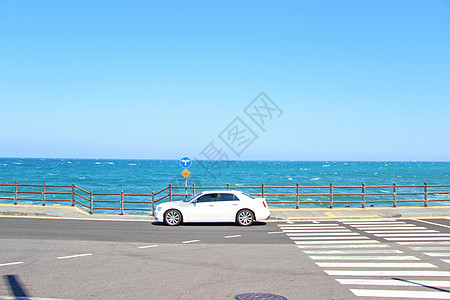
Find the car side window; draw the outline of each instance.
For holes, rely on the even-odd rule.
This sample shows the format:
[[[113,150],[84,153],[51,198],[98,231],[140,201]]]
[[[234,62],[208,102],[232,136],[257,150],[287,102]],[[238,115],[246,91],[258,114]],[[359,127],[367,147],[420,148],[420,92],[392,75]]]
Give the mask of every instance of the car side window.
[[[201,203],[208,202],[218,201],[218,195],[216,194],[206,194],[208,195],[204,195],[198,198],[197,203]]]
[[[233,194],[223,193],[225,194],[220,194],[220,200],[218,200],[222,202],[225,201],[239,201],[239,199]]]

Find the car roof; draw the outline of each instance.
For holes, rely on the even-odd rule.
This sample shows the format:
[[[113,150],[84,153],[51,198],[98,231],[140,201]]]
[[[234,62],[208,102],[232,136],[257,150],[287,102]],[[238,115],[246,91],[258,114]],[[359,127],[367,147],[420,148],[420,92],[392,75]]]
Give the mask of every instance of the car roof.
[[[243,194],[243,192],[235,190],[211,190],[207,191],[204,191],[200,193],[203,194],[211,194],[220,193],[237,194]]]

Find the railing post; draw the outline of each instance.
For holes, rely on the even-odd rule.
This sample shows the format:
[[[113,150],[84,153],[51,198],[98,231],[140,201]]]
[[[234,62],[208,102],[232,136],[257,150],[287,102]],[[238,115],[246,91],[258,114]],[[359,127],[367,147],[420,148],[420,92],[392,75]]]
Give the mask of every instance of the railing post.
[[[154,217],[155,213],[154,214],[155,207],[155,193],[156,192],[152,191],[152,214]]]
[[[42,198],[43,204],[41,205],[45,206],[45,181],[43,184]]]
[[[365,208],[365,183],[362,183],[362,208]]]
[[[75,185],[76,184],[72,183],[72,206],[75,206]]]
[[[90,214],[93,214],[93,192],[91,189],[90,194]]]
[[[266,197],[265,196],[264,183],[262,183],[262,198]]]
[[[424,183],[424,206],[427,207],[428,205],[428,194],[427,183]]]
[[[193,196],[195,196],[195,184],[193,184]]]
[[[169,201],[172,202],[172,184],[169,184]]]
[[[394,200],[393,207],[397,207],[397,196],[396,183],[393,183],[393,194]]]
[[[17,200],[18,196],[17,198],[18,192],[18,186],[17,182],[15,182],[15,186],[14,197],[14,205],[17,205]]]
[[[333,208],[333,185],[334,184],[330,183],[330,208]]]
[[[296,187],[296,209],[299,209],[299,185],[297,182]]]
[[[123,215],[123,211],[124,207],[122,206],[124,206],[123,197],[124,192],[122,190],[121,192],[121,198],[120,202],[121,206],[121,211],[120,215]]]

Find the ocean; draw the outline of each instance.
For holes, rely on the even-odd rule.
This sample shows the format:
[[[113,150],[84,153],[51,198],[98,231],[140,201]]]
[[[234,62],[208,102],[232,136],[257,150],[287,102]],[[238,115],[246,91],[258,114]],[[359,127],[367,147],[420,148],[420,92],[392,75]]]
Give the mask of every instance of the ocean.
[[[327,186],[331,183],[335,186],[361,186],[364,182],[367,186],[374,185],[390,186],[395,182],[398,185],[423,185],[425,182],[430,185],[450,185],[450,162],[363,162],[319,161],[194,161],[189,169],[191,175],[186,181],[189,186],[224,186],[228,184],[235,189],[244,186],[295,186],[298,182],[299,186]],[[86,190],[98,193],[120,193],[151,194],[165,188],[170,184],[183,186],[187,183],[181,173],[184,169],[178,160],[74,159],[40,159],[0,158],[0,184],[40,184],[44,182],[49,185],[69,185],[74,184]],[[328,196],[302,196],[299,201],[318,203],[306,203],[300,207],[328,206],[320,202],[329,200]],[[267,201],[293,201],[296,197],[278,196],[266,196]],[[295,188],[288,190],[284,189],[266,189],[266,193],[295,193]],[[450,194],[430,195],[428,199],[450,199]],[[365,200],[392,199],[392,195],[385,196],[368,196]],[[360,200],[361,196],[339,196],[336,200]],[[391,187],[373,189],[372,192],[385,193],[393,192]],[[296,207],[292,204],[271,203],[270,207]],[[450,187],[436,188],[432,191],[449,191]],[[398,196],[398,200],[412,199],[410,195]],[[335,206],[359,206],[359,204],[338,204]],[[262,192],[260,188],[247,191],[249,192]],[[423,195],[416,195],[413,199],[423,199]],[[350,192],[347,188],[335,192]],[[0,187],[1,190],[12,190],[7,187]],[[322,193],[327,193],[330,189],[322,189]],[[9,199],[0,201],[4,203],[10,203]],[[450,202],[440,202],[436,204],[450,204]],[[423,188],[418,188],[413,191],[423,191]],[[418,205],[413,203],[405,203],[405,205]],[[360,192],[354,188],[351,192]],[[376,206],[383,203],[372,203]],[[109,212],[101,210],[95,212]],[[302,192],[312,191],[307,189]]]

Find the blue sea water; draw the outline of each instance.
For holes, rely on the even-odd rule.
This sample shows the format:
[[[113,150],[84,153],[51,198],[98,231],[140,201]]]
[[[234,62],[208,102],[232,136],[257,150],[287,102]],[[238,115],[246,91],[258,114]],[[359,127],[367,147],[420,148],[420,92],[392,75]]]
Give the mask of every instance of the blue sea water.
[[[188,186],[227,186],[237,188],[244,186],[290,186],[294,187],[297,183],[301,186],[327,186],[331,183],[335,186],[361,186],[363,182],[367,185],[392,185],[395,181],[396,185],[423,185],[424,183],[438,185],[450,184],[450,162],[353,162],[295,161],[194,161],[189,170],[192,174],[187,181]],[[186,182],[181,174],[183,170],[178,160],[150,160],[74,159],[36,159],[0,158],[0,184],[32,184],[69,185],[73,183],[86,190],[98,193],[124,193],[147,194],[166,188],[169,184],[184,186]],[[305,203],[300,207],[328,206],[319,201],[328,201],[329,197],[323,196],[302,196],[300,200],[318,203]],[[270,201],[293,201],[296,197],[276,196],[265,196]],[[288,189],[267,189],[265,193],[295,193],[295,188]],[[359,201],[362,197],[352,196],[338,196],[335,200]],[[429,199],[450,199],[449,193],[429,196]],[[368,196],[365,200],[392,199],[392,194],[387,197],[379,196]],[[372,192],[387,193],[392,191],[392,187],[373,189]],[[335,193],[360,192],[360,189],[339,189]],[[271,207],[296,207],[292,204],[272,203]],[[422,196],[409,197],[405,195],[397,199],[422,199]],[[450,187],[436,188],[433,191],[449,191]],[[245,191],[255,193],[262,192],[260,188]],[[330,189],[324,188],[320,192],[327,193]],[[413,191],[423,191],[423,188],[418,188]],[[3,186],[1,190],[12,190]],[[345,206],[343,203],[334,206]],[[0,200],[5,203],[10,200]],[[350,203],[351,206],[360,205]]]

